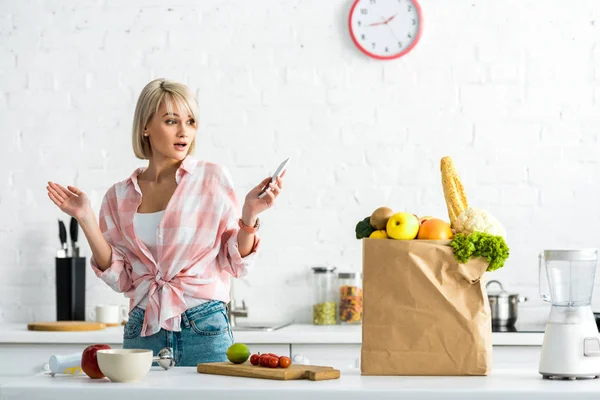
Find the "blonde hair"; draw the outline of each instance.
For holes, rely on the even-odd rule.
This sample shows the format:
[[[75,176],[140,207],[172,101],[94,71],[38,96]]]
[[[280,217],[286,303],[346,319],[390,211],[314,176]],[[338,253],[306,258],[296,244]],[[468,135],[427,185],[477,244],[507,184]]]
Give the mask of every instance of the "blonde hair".
[[[133,119],[132,140],[134,154],[137,158],[146,160],[150,158],[152,151],[149,138],[144,136],[144,130],[147,124],[158,110],[163,100],[169,113],[174,113],[174,102],[179,110],[187,110],[193,119],[197,121],[197,104],[194,96],[190,90],[186,85],[165,79],[161,78],[149,82],[143,89],[138,98]],[[189,146],[188,154],[192,154],[195,147],[195,138]]]

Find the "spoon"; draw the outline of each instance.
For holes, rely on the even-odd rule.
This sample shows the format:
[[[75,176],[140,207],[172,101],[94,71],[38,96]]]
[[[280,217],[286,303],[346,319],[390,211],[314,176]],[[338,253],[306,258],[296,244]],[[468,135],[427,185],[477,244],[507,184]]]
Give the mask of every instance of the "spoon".
[[[157,357],[153,357],[152,362],[158,363],[163,369],[167,370],[175,366],[175,362],[172,348],[167,347],[160,350]]]

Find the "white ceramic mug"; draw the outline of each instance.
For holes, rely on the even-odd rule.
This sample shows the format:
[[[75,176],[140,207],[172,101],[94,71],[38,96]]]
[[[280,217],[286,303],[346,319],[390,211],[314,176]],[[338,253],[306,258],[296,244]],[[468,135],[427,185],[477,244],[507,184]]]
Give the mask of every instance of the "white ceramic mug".
[[[121,324],[122,321],[126,321],[128,318],[128,310],[126,306],[114,305],[99,305],[87,315],[89,318],[94,321],[107,324]]]

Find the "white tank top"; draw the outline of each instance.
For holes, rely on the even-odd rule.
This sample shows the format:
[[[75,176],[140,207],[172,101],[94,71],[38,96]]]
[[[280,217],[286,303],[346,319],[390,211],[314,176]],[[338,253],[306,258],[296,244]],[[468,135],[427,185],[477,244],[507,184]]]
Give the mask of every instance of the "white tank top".
[[[134,218],[134,227],[136,235],[146,246],[150,251],[155,260],[157,259],[156,246],[157,248],[157,229],[164,213],[164,210],[159,212],[149,213],[135,213]]]
[[[134,227],[136,235],[144,244],[149,250],[156,261],[157,257],[157,230],[163,216],[165,210],[152,213],[135,213],[134,218]],[[184,299],[188,307],[191,308],[206,302],[208,300],[190,297],[184,294]],[[145,309],[148,299],[148,294],[136,305],[139,307]]]

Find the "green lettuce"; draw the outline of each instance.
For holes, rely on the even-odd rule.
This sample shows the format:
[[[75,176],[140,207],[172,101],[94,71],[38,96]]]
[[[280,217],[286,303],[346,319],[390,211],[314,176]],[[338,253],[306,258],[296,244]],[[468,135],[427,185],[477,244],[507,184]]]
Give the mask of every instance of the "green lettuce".
[[[481,232],[474,232],[468,235],[461,233],[455,234],[450,244],[453,250],[455,258],[459,263],[465,263],[474,257],[485,257],[489,263],[487,271],[493,271],[503,267],[506,260],[509,256],[509,249],[503,237]]]

